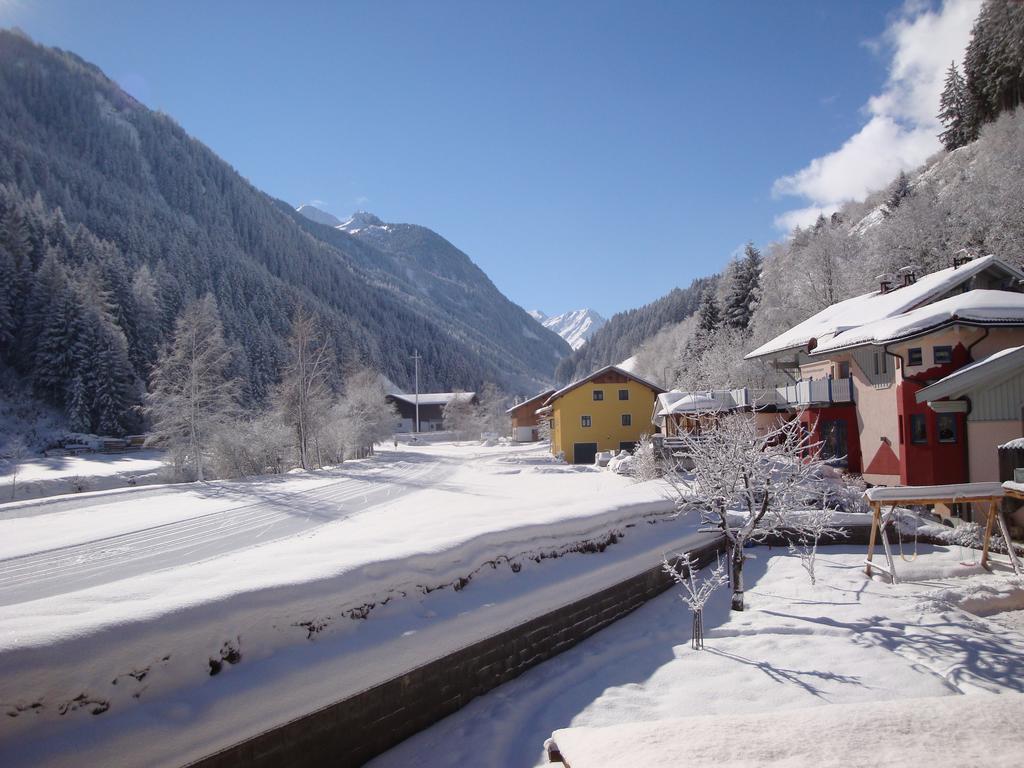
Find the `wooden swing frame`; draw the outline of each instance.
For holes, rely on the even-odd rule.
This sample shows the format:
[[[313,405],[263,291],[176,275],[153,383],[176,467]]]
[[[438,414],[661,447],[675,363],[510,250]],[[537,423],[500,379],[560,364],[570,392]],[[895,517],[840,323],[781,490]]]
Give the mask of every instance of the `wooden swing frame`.
[[[1000,507],[1004,496],[1013,494],[1000,490],[996,492],[989,483],[979,484],[978,495],[960,489],[953,493],[943,492],[943,486],[923,486],[914,489],[922,494],[918,497],[904,496],[874,499],[870,490],[865,494],[872,510],[872,524],[865,563],[865,573],[870,578],[875,570],[885,573],[892,583],[898,583],[893,556],[886,529],[893,520],[897,506],[922,506],[947,505],[969,503],[973,505],[987,505],[981,560],[980,565],[989,571],[989,547],[994,526],[998,524],[1002,535],[1007,543],[1011,567],[1016,575],[1022,575],[1022,566],[1013,548],[1006,522]],[[886,560],[886,567],[873,561],[874,550],[880,533]],[[882,506],[890,507],[888,513],[883,515]]]

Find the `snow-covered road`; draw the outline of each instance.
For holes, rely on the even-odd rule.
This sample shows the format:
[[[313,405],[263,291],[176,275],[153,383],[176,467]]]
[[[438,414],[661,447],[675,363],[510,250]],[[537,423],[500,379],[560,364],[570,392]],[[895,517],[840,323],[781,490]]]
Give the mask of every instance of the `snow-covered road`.
[[[19,506],[18,516],[35,517],[40,514],[66,515],[69,509],[101,518],[107,506],[135,506],[135,513],[127,523],[128,530],[110,535],[96,535],[94,527],[84,526],[79,537],[85,540],[0,559],[0,606],[63,594],[165,568],[184,565],[290,536],[320,525],[349,518],[440,481],[453,470],[449,464],[417,454],[403,454],[393,461],[315,488],[283,491],[254,485],[251,494],[259,500],[152,525],[145,512],[146,501],[154,491],[127,492],[105,499],[71,499],[66,502]]]
[[[664,554],[692,542],[697,523],[673,517],[674,505],[660,482],[637,483],[607,470],[556,463],[542,446],[427,443],[380,450],[380,455],[326,470],[249,479],[102,491],[0,505],[0,725],[0,765],[180,765],[276,726],[644,571]]]

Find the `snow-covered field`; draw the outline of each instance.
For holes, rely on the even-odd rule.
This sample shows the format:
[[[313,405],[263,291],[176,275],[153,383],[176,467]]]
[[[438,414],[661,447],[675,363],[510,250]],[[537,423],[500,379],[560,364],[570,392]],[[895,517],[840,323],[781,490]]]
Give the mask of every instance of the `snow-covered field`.
[[[239,482],[219,482],[88,494],[0,506],[0,699],[6,715],[0,722],[0,765],[69,764],[174,765],[200,757],[595,591],[649,568],[667,550],[693,545],[710,538],[669,514],[672,507],[659,483],[635,484],[608,471],[554,464],[540,448],[439,444],[407,447],[330,471]],[[606,542],[613,531],[619,540],[599,555],[574,552],[582,542]]]
[[[901,584],[867,580],[862,571],[864,547],[830,547],[819,553],[817,586],[812,587],[797,557],[760,547],[746,567],[748,610],[730,616],[728,589],[719,591],[705,612],[706,649],[690,649],[690,615],[671,591],[565,653],[533,669],[373,761],[374,768],[397,766],[529,765],[546,763],[541,745],[555,730],[573,728],[556,740],[572,766],[731,765],[878,765],[926,757],[929,765],[1018,765],[1024,744],[1017,719],[1012,729],[1003,727],[1024,711],[1024,637],[1016,620],[1024,604],[1024,583],[999,562],[993,575],[963,564],[959,548],[923,547],[916,562],[897,561]],[[976,696],[979,702],[933,704],[926,697]],[[977,738],[963,737],[991,706],[992,717],[979,725]],[[844,705],[843,709],[801,715],[799,710]],[[824,734],[837,749],[815,750]],[[885,703],[876,715],[868,703]],[[739,728],[745,720],[762,728]],[[694,736],[685,746],[676,737]],[[850,730],[832,734],[846,722]]]
[[[165,477],[162,451],[141,450],[120,454],[95,453],[61,457],[41,457],[25,460],[19,464],[16,475],[9,463],[0,463],[0,503],[79,492],[131,487],[166,482]]]

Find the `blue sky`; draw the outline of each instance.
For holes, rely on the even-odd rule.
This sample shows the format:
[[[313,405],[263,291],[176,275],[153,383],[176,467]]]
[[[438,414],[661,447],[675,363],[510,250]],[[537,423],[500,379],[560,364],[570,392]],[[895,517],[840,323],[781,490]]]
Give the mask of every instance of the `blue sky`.
[[[675,286],[719,270],[747,239],[763,246],[784,235],[785,227],[880,184],[937,148],[928,111],[933,63],[961,50],[978,0],[900,2],[552,2],[170,3],[60,0],[0,0],[0,25],[19,26],[39,42],[71,50],[96,64],[148,106],[168,113],[261,189],[296,205],[309,201],[341,217],[362,207],[387,220],[428,225],[468,253],[514,302],[551,313],[588,305],[607,315],[651,301]],[[907,69],[905,58],[916,54],[925,63]],[[917,113],[906,107],[924,89]],[[862,179],[868,156],[878,167]]]

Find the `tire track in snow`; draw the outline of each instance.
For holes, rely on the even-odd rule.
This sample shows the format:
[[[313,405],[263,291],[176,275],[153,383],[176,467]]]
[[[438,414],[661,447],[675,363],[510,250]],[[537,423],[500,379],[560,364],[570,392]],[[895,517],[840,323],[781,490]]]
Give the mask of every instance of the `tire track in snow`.
[[[74,591],[152,571],[205,559],[303,532],[328,522],[344,520],[403,494],[419,490],[419,483],[427,478],[424,488],[438,479],[440,462],[425,464],[413,463],[380,472],[366,478],[349,478],[307,491],[275,494],[273,498],[127,533],[0,561],[0,605],[8,605]]]

